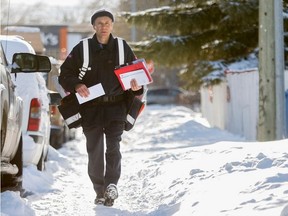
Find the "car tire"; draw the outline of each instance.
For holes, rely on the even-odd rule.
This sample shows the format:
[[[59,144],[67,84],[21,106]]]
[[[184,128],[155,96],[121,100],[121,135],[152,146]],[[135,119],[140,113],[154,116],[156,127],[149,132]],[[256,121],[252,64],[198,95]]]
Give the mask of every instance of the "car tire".
[[[37,165],[37,169],[40,171],[44,171],[45,167],[45,160],[44,153],[42,150],[42,153]]]
[[[58,149],[62,147],[62,145],[64,137],[64,131],[62,132],[56,133],[56,132],[50,135],[50,144],[53,148]]]
[[[15,164],[18,168],[19,170],[17,174],[15,175],[3,174],[1,177],[1,192],[3,188],[20,191],[22,188],[22,184],[23,166],[23,154],[22,156],[23,150],[23,145],[22,134],[20,137],[18,148],[16,153],[14,157],[11,161],[11,164]]]
[[[45,151],[44,158],[44,162],[47,162],[48,161],[49,147],[48,148],[46,153]]]
[[[6,136],[7,130],[7,123],[6,119],[7,119],[5,112],[4,111],[6,110],[3,110],[3,116],[1,116],[2,121],[1,124],[1,132],[0,137],[1,135],[0,139],[1,143],[1,153],[4,146]]]

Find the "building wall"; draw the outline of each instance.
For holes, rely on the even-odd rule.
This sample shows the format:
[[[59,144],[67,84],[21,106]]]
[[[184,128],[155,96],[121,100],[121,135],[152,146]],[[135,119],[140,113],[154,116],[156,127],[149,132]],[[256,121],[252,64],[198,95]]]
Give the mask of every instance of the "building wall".
[[[259,78],[258,71],[254,70],[253,71],[238,73],[230,73],[226,74],[228,86],[230,90],[230,100],[227,104],[227,118],[228,116],[226,128],[233,133],[243,136],[249,140],[256,140],[257,134],[258,111],[259,97],[259,92],[258,94],[259,86]]]
[[[218,85],[210,86],[207,87],[201,86],[201,109],[203,117],[207,119],[211,126],[220,128],[241,136],[252,141],[256,140],[257,134],[258,110],[258,88],[259,78],[257,69],[252,71],[232,72],[231,71],[226,74],[226,81],[222,82]]]
[[[202,85],[201,90],[201,109],[203,117],[206,118],[212,127],[217,127],[239,135],[246,138],[248,140],[255,141],[257,138],[258,112],[259,96],[259,75],[258,70],[254,69],[255,70],[235,71],[228,71],[226,74],[226,80],[218,85],[210,86],[206,87]],[[286,119],[286,132],[288,135],[288,71],[285,71],[284,79],[284,83],[286,95],[285,107]]]
[[[212,127],[217,127],[221,129],[226,129],[226,120],[227,106],[226,99],[225,99],[227,83],[226,82],[222,82],[218,85],[214,85],[204,86],[200,89],[201,97],[201,109],[203,117],[207,119],[209,123]]]

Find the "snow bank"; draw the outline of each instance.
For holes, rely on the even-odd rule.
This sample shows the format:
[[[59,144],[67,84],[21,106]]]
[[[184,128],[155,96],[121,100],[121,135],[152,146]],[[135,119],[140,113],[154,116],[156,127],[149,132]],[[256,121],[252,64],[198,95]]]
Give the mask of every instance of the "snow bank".
[[[112,208],[94,205],[95,194],[87,173],[87,156],[84,137],[79,130],[80,135],[76,140],[67,143],[58,151],[50,147],[46,171],[40,172],[32,165],[24,169],[24,180],[23,185],[26,190],[25,198],[21,198],[19,193],[8,191],[1,194],[1,216],[6,215],[44,216],[48,215],[75,216],[81,215],[136,216],[202,216],[206,215],[221,216],[241,216],[245,215],[262,216],[288,216],[288,176],[287,172],[288,164],[288,139],[271,142],[245,142],[242,138],[221,130],[209,127],[206,120],[201,118],[200,114],[183,107],[171,106],[150,106],[142,113],[135,127],[130,132],[123,135],[122,148],[122,175],[118,185],[120,195]]]

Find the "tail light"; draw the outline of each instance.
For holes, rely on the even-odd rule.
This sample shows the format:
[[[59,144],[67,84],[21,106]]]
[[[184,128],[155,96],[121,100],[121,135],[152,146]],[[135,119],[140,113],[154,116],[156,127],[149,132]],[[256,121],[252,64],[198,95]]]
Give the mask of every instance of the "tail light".
[[[60,115],[59,111],[57,107],[57,105],[50,105],[50,119],[51,125],[58,126],[63,126],[63,121],[61,116]]]
[[[57,112],[57,106],[53,105],[51,105],[50,108],[51,115],[55,115]]]
[[[30,105],[30,109],[28,125],[28,131],[38,131],[40,127],[41,115],[41,101],[37,98],[33,98],[31,101]]]

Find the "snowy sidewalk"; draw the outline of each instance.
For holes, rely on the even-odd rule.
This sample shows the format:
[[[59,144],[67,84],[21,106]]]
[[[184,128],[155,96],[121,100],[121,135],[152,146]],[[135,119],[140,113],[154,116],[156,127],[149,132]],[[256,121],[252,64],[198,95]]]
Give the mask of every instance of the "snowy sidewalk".
[[[24,187],[27,191],[27,198],[20,198],[19,193],[9,192],[1,193],[1,215],[22,216],[76,216],[80,215],[89,216],[173,216],[204,216],[209,215],[218,216],[288,216],[288,210],[281,212],[288,203],[288,140],[263,143],[253,142],[244,142],[241,138],[221,130],[208,127],[204,119],[201,119],[200,114],[183,107],[151,106],[146,109],[139,119],[133,131],[124,134],[122,142],[122,174],[119,184],[119,197],[112,208],[94,205],[95,194],[87,173],[87,158],[84,135],[82,135],[76,140],[65,144],[63,148],[58,151],[51,149],[46,171],[41,173],[33,165],[24,169]]]

